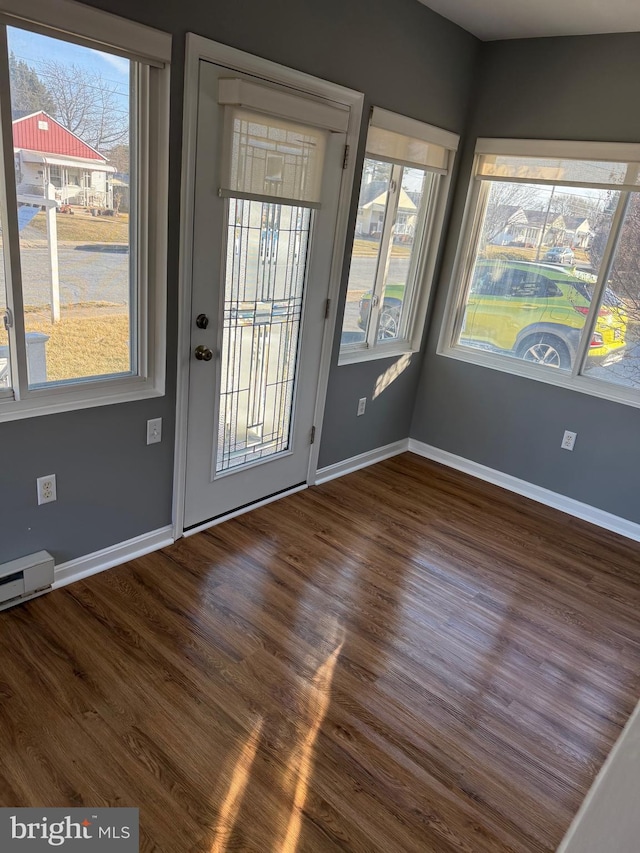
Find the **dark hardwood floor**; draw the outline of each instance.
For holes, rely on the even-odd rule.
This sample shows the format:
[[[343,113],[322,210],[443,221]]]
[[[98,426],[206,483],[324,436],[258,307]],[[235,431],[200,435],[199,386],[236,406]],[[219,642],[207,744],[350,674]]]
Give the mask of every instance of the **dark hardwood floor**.
[[[333,851],[433,853],[554,850],[640,694],[640,546],[408,453],[349,476],[291,496],[155,553],[0,614],[0,805],[139,806],[143,850],[176,853]]]

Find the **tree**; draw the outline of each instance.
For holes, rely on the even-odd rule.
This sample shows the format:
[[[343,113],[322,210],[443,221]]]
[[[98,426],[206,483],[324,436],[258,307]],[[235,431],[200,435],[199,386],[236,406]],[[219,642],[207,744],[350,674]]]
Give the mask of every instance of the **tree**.
[[[128,174],[130,169],[130,152],[128,144],[119,144],[109,150],[103,150],[102,152],[109,162],[111,166],[113,166],[118,173]]]
[[[504,232],[519,209],[525,210],[530,207],[539,206],[539,189],[532,185],[507,182],[492,182],[489,187],[489,193],[481,239],[481,248]]]
[[[100,74],[74,64],[68,64],[54,60],[45,60],[41,62],[40,77],[44,79],[54,99],[53,116],[65,127],[98,151],[103,151],[127,142],[129,126],[128,101],[119,93],[118,84],[110,84]]]
[[[12,118],[16,118],[43,110],[51,115],[55,113],[56,106],[54,97],[50,90],[38,75],[35,70],[24,61],[17,59],[12,51],[9,57],[9,70],[10,78]]]
[[[599,270],[609,238],[612,223],[612,219],[618,203],[618,196],[617,192],[607,191],[606,197],[599,212],[595,217],[592,225],[593,231],[593,235],[590,244],[589,254],[592,268],[595,270]]]

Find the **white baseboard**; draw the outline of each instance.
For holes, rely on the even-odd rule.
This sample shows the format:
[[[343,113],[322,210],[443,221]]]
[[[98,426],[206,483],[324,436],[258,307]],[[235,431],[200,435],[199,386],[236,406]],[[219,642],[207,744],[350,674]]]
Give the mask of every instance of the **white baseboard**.
[[[315,484],[321,484],[402,453],[407,451],[409,447],[409,439],[404,439],[358,455],[334,464],[318,469],[315,479]]]
[[[55,589],[85,578],[172,544],[174,540],[172,535],[173,527],[169,525],[90,554],[58,565],[55,570],[55,579],[52,588]]]
[[[634,522],[536,485],[441,449],[410,438],[408,445],[408,450],[424,457],[491,483],[578,518],[636,541],[640,541],[640,524]]]

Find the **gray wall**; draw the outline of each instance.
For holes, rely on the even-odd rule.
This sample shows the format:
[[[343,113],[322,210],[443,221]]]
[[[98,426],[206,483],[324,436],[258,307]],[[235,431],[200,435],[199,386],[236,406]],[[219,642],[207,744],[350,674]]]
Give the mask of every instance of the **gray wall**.
[[[457,193],[419,387],[411,433],[414,438],[629,519],[640,522],[640,501],[638,493],[640,410],[434,354],[449,284],[476,136],[484,136],[637,142],[640,138],[640,111],[635,106],[640,85],[640,34],[528,40],[482,44],[474,113],[466,142],[466,154]],[[559,450],[564,428],[579,432],[574,452]]]
[[[171,512],[176,340],[182,95],[184,34],[191,31],[366,93],[366,108],[372,103],[459,132],[465,120],[478,43],[466,33],[413,0],[279,0],[265,4],[262,0],[234,0],[225,4],[187,0],[160,3],[156,0],[94,0],[93,5],[174,34],[170,179],[168,389],[165,399],[112,406],[0,425],[0,562],[42,548],[49,549],[60,563],[171,523]],[[407,436],[418,374],[415,364],[359,420],[354,417],[358,397],[370,395],[377,376],[388,366],[386,362],[332,369],[320,464],[327,464]],[[37,508],[35,478],[48,472],[58,475],[58,502]],[[158,415],[164,418],[163,443],[149,447],[145,445],[145,421]],[[353,231],[358,190],[354,189],[351,225]],[[364,133],[357,157],[362,160]]]

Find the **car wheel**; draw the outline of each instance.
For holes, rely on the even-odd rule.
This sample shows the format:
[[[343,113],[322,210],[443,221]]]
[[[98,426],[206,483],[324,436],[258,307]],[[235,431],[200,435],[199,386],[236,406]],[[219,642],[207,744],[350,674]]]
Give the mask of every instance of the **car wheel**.
[[[565,343],[560,339],[552,335],[530,335],[521,342],[517,349],[516,354],[521,359],[551,367],[567,370],[571,368],[571,359],[569,351]]]
[[[381,340],[396,338],[398,337],[399,328],[400,312],[397,307],[383,306],[379,316],[378,333],[378,339]]]

